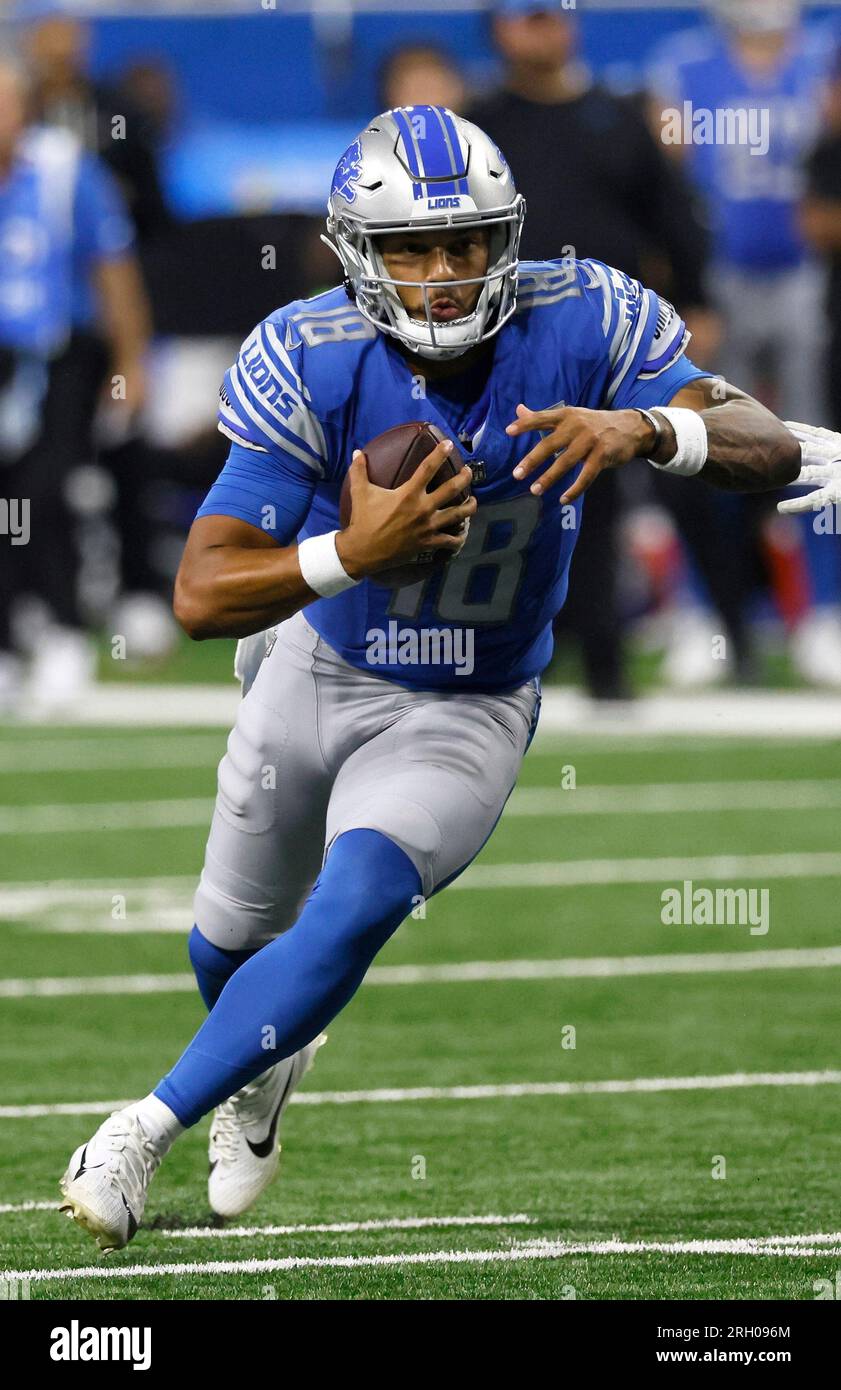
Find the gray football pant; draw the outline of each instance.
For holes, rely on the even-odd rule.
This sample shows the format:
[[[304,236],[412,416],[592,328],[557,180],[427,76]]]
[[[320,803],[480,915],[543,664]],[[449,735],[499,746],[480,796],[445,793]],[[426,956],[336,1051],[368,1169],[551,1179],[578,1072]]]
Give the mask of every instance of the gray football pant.
[[[212,943],[227,950],[256,949],[293,925],[335,838],[356,827],[377,830],[397,844],[416,865],[425,898],[465,867],[487,840],[514,785],[529,739],[539,698],[536,681],[505,695],[412,691],[349,665],[322,640],[300,612],[282,625],[244,698],[219,769],[217,801],[195,904],[195,924]]]

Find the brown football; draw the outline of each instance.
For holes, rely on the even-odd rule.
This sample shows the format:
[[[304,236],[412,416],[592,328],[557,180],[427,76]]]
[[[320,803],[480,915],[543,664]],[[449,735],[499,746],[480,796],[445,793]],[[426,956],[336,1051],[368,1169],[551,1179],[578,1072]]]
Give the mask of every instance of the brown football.
[[[374,438],[363,449],[367,462],[368,478],[377,486],[394,489],[406,482],[432,450],[447,437],[433,423],[422,421],[407,423],[390,428]],[[408,585],[424,579],[446,563],[451,554],[445,551],[429,551],[420,553],[415,561],[370,576],[372,582],[389,587]],[[428,485],[427,491],[435,489],[464,468],[464,459],[455,447]],[[340,527],[345,528],[351,520],[351,498],[349,481],[346,476],[340,498]],[[465,501],[470,493],[464,492],[458,500]]]

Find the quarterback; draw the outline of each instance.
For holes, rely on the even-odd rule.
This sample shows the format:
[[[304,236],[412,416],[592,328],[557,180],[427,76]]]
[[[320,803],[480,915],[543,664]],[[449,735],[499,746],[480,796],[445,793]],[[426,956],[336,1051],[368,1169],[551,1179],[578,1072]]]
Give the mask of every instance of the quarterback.
[[[477,856],[503,811],[538,719],[540,674],[552,655],[552,621],[563,603],[586,491],[602,471],[638,461],[727,489],[753,491],[788,486],[801,472],[801,442],[762,405],[688,361],[686,324],[670,304],[616,269],[591,260],[517,261],[525,208],[503,155],[481,130],[442,107],[419,106],[385,112],[366,128],[338,163],[328,204],[327,234],[344,268],[344,287],[274,310],[248,337],[220,392],[219,427],[232,442],[228,461],[193,522],[176,583],[175,613],[191,638],[239,637],[244,697],[219,770],[217,800],[196,900],[189,953],[209,1016],[150,1095],[110,1116],[71,1158],[61,1183],[64,1209],[107,1251],[126,1245],[141,1223],[149,1182],[178,1135],[211,1111],[209,1205],[221,1216],[239,1215],[253,1204],[277,1171],[280,1115],[323,1040],[322,1031],[353,996],[377,953],[418,901],[444,889]],[[405,483],[386,489],[369,479],[364,446],[389,428],[429,421],[445,436]],[[370,643],[394,623],[415,633],[471,630],[471,662],[448,666],[420,639],[409,662],[385,639],[373,665]],[[447,559],[414,582],[386,585],[376,578],[439,550]],[[466,461],[446,482],[427,488],[456,446]],[[339,496],[349,474],[352,505],[349,523],[340,527]]]

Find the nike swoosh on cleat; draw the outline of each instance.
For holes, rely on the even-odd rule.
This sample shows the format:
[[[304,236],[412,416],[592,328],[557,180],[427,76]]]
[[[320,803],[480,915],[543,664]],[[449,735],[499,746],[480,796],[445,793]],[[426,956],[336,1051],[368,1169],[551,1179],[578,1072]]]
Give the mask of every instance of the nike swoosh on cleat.
[[[138,1224],[131,1209],[128,1204],[123,1193],[120,1194],[129,1217],[128,1228],[128,1240],[132,1240],[138,1229]]]
[[[80,1177],[83,1172],[103,1167],[105,1166],[105,1162],[95,1165],[86,1165],[85,1160],[87,1149],[87,1144],[83,1151],[80,1166],[73,1179],[74,1181]]]
[[[280,1113],[290,1088],[294,1074],[294,1066],[290,1072],[284,1091],[273,1115],[267,1136],[264,1140],[254,1144],[246,1137],[246,1142],[254,1155],[259,1158],[266,1158],[272,1153],[274,1145],[276,1131]]]

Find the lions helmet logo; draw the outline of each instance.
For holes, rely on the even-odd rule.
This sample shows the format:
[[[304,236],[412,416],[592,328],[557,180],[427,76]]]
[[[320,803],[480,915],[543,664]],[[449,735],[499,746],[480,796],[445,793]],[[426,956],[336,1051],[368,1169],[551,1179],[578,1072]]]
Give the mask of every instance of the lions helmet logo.
[[[362,171],[361,164],[362,158],[360,142],[358,138],[345,152],[339,162],[334,175],[332,187],[332,193],[337,194],[350,203],[355,202],[356,195],[355,184],[359,181]]]

